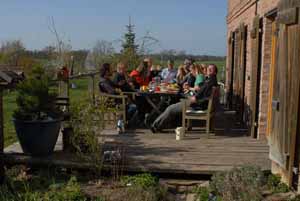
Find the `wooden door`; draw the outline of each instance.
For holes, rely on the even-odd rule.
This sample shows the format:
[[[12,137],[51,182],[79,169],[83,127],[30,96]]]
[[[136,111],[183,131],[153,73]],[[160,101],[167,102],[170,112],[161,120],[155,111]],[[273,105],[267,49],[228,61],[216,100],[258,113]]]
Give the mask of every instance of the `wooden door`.
[[[234,34],[234,53],[233,51],[234,57],[233,56],[234,62],[233,61],[232,83],[232,90],[233,94],[232,99],[232,109],[236,110],[241,118],[238,120],[242,121],[243,112],[244,104],[244,100],[245,78],[246,56],[246,40],[247,36],[246,29],[245,25],[242,23],[236,30]]]
[[[228,91],[227,100],[228,108],[231,109],[232,109],[232,105],[233,105],[232,101],[233,97],[233,79],[234,65],[235,45],[234,36],[234,32],[231,32],[228,41],[228,46],[229,50],[228,59],[228,68],[227,81]]]
[[[245,84],[246,62],[247,40],[247,31],[246,26],[242,23],[240,26],[239,31],[240,35],[239,36],[239,56],[238,77],[237,97],[238,100],[237,105],[237,110],[239,115],[239,119],[241,123],[243,120],[244,108]]]
[[[296,136],[299,136],[298,123],[298,118],[300,83],[300,31],[299,14],[300,0],[281,0],[278,5],[278,16],[277,20],[279,31],[278,29],[277,50],[274,68],[274,75],[272,105],[271,134],[269,139],[270,149],[270,158],[280,166],[283,178],[288,184],[292,184],[294,162],[295,158],[296,144]]]
[[[250,132],[252,137],[256,137],[257,135],[258,119],[258,115],[259,99],[260,93],[259,95],[260,83],[260,77],[262,49],[262,24],[259,16],[256,16],[253,21],[253,28],[251,32],[251,41],[252,45],[251,49],[252,55],[251,61],[252,59],[252,66],[250,80],[251,78],[251,87],[250,108],[250,112],[251,110],[250,119]]]
[[[274,20],[272,23],[272,29],[271,34],[272,32],[271,41],[272,39],[271,46],[271,60],[270,71],[269,90],[268,106],[267,125],[267,133],[266,131],[267,137],[269,137],[271,132],[272,132],[271,128],[272,116],[272,107],[273,89],[274,81],[275,67],[277,55],[277,50],[278,32],[278,26],[276,21],[274,18]]]
[[[238,111],[238,97],[239,81],[239,77],[240,61],[241,40],[241,33],[239,28],[238,27],[235,31],[235,36],[234,57],[234,62],[233,79],[233,108],[231,109]]]

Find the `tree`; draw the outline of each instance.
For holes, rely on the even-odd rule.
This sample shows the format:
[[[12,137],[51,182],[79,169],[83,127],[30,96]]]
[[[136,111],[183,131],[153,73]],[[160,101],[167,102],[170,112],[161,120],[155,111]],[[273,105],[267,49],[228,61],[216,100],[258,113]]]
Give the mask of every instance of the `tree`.
[[[54,61],[55,65],[61,66],[66,65],[67,65],[70,63],[71,57],[72,56],[70,53],[72,49],[71,43],[70,40],[64,40],[64,39],[58,31],[53,17],[49,17],[48,20],[48,28],[53,35],[55,36],[56,42],[56,50],[57,54],[56,57],[56,61]]]
[[[121,51],[121,58],[119,59],[128,64],[129,69],[132,69],[138,66],[139,62],[139,56],[137,53],[138,49],[138,45],[135,43],[135,39],[134,26],[135,25],[131,24],[131,18],[129,18],[129,24],[125,27],[127,28],[127,32],[124,35],[124,40],[122,45],[123,49]]]
[[[7,41],[3,42],[0,48],[1,58],[1,63],[9,65],[13,65],[18,66],[19,64],[20,66],[19,61],[22,55],[24,55],[25,51],[26,50],[24,45],[21,40],[10,40],[12,41]]]
[[[111,42],[104,40],[98,40],[92,49],[88,54],[86,58],[85,65],[85,66],[87,70],[95,70],[99,66],[106,62],[111,63],[113,62],[115,53],[115,50],[113,46],[112,42]]]
[[[135,25],[131,24],[131,18],[129,18],[129,23],[130,24],[126,25],[127,31],[128,32],[124,34],[124,41],[122,45],[123,49],[122,51],[125,52],[123,51],[127,51],[129,50],[136,54],[138,49],[138,45],[135,44],[135,39],[134,26]]]

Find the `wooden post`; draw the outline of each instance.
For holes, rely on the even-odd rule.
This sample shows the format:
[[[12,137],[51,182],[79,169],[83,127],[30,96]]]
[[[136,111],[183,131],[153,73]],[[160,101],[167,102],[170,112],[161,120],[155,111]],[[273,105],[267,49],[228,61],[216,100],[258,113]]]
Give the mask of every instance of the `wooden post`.
[[[0,154],[2,155],[4,152],[4,128],[3,117],[4,119],[3,112],[3,90],[4,89],[0,88]],[[0,160],[0,184],[2,184],[4,180],[5,173],[4,164],[2,160]]]
[[[95,100],[95,88],[96,90],[95,83],[95,74],[91,74],[90,76],[91,78],[90,82],[89,86],[90,84],[89,88],[92,101],[92,102],[95,106],[96,101]]]
[[[63,147],[63,151],[68,151],[70,146],[70,133],[71,129],[64,121],[61,127],[62,135]],[[60,80],[59,83],[59,98],[64,98],[69,99],[69,79],[65,80]],[[69,101],[66,100],[66,104],[64,107],[64,112],[69,112],[69,107],[68,103],[71,101],[67,100]]]

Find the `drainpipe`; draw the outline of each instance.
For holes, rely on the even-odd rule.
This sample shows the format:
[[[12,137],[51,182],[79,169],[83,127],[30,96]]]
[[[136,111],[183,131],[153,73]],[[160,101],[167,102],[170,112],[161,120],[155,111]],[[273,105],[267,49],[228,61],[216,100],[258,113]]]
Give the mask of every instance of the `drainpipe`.
[[[258,4],[259,0],[256,0],[255,5],[255,15],[259,14],[258,13]]]

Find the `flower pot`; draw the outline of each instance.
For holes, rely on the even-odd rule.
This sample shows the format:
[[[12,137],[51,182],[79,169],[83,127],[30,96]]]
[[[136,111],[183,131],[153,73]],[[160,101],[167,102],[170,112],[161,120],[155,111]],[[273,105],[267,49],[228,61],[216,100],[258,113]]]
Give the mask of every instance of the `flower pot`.
[[[16,132],[21,146],[24,153],[29,154],[33,156],[48,156],[52,154],[54,150],[55,145],[57,141],[60,129],[61,123],[60,119],[49,120],[31,121],[26,121],[18,120],[14,119],[13,121],[15,126]]]

